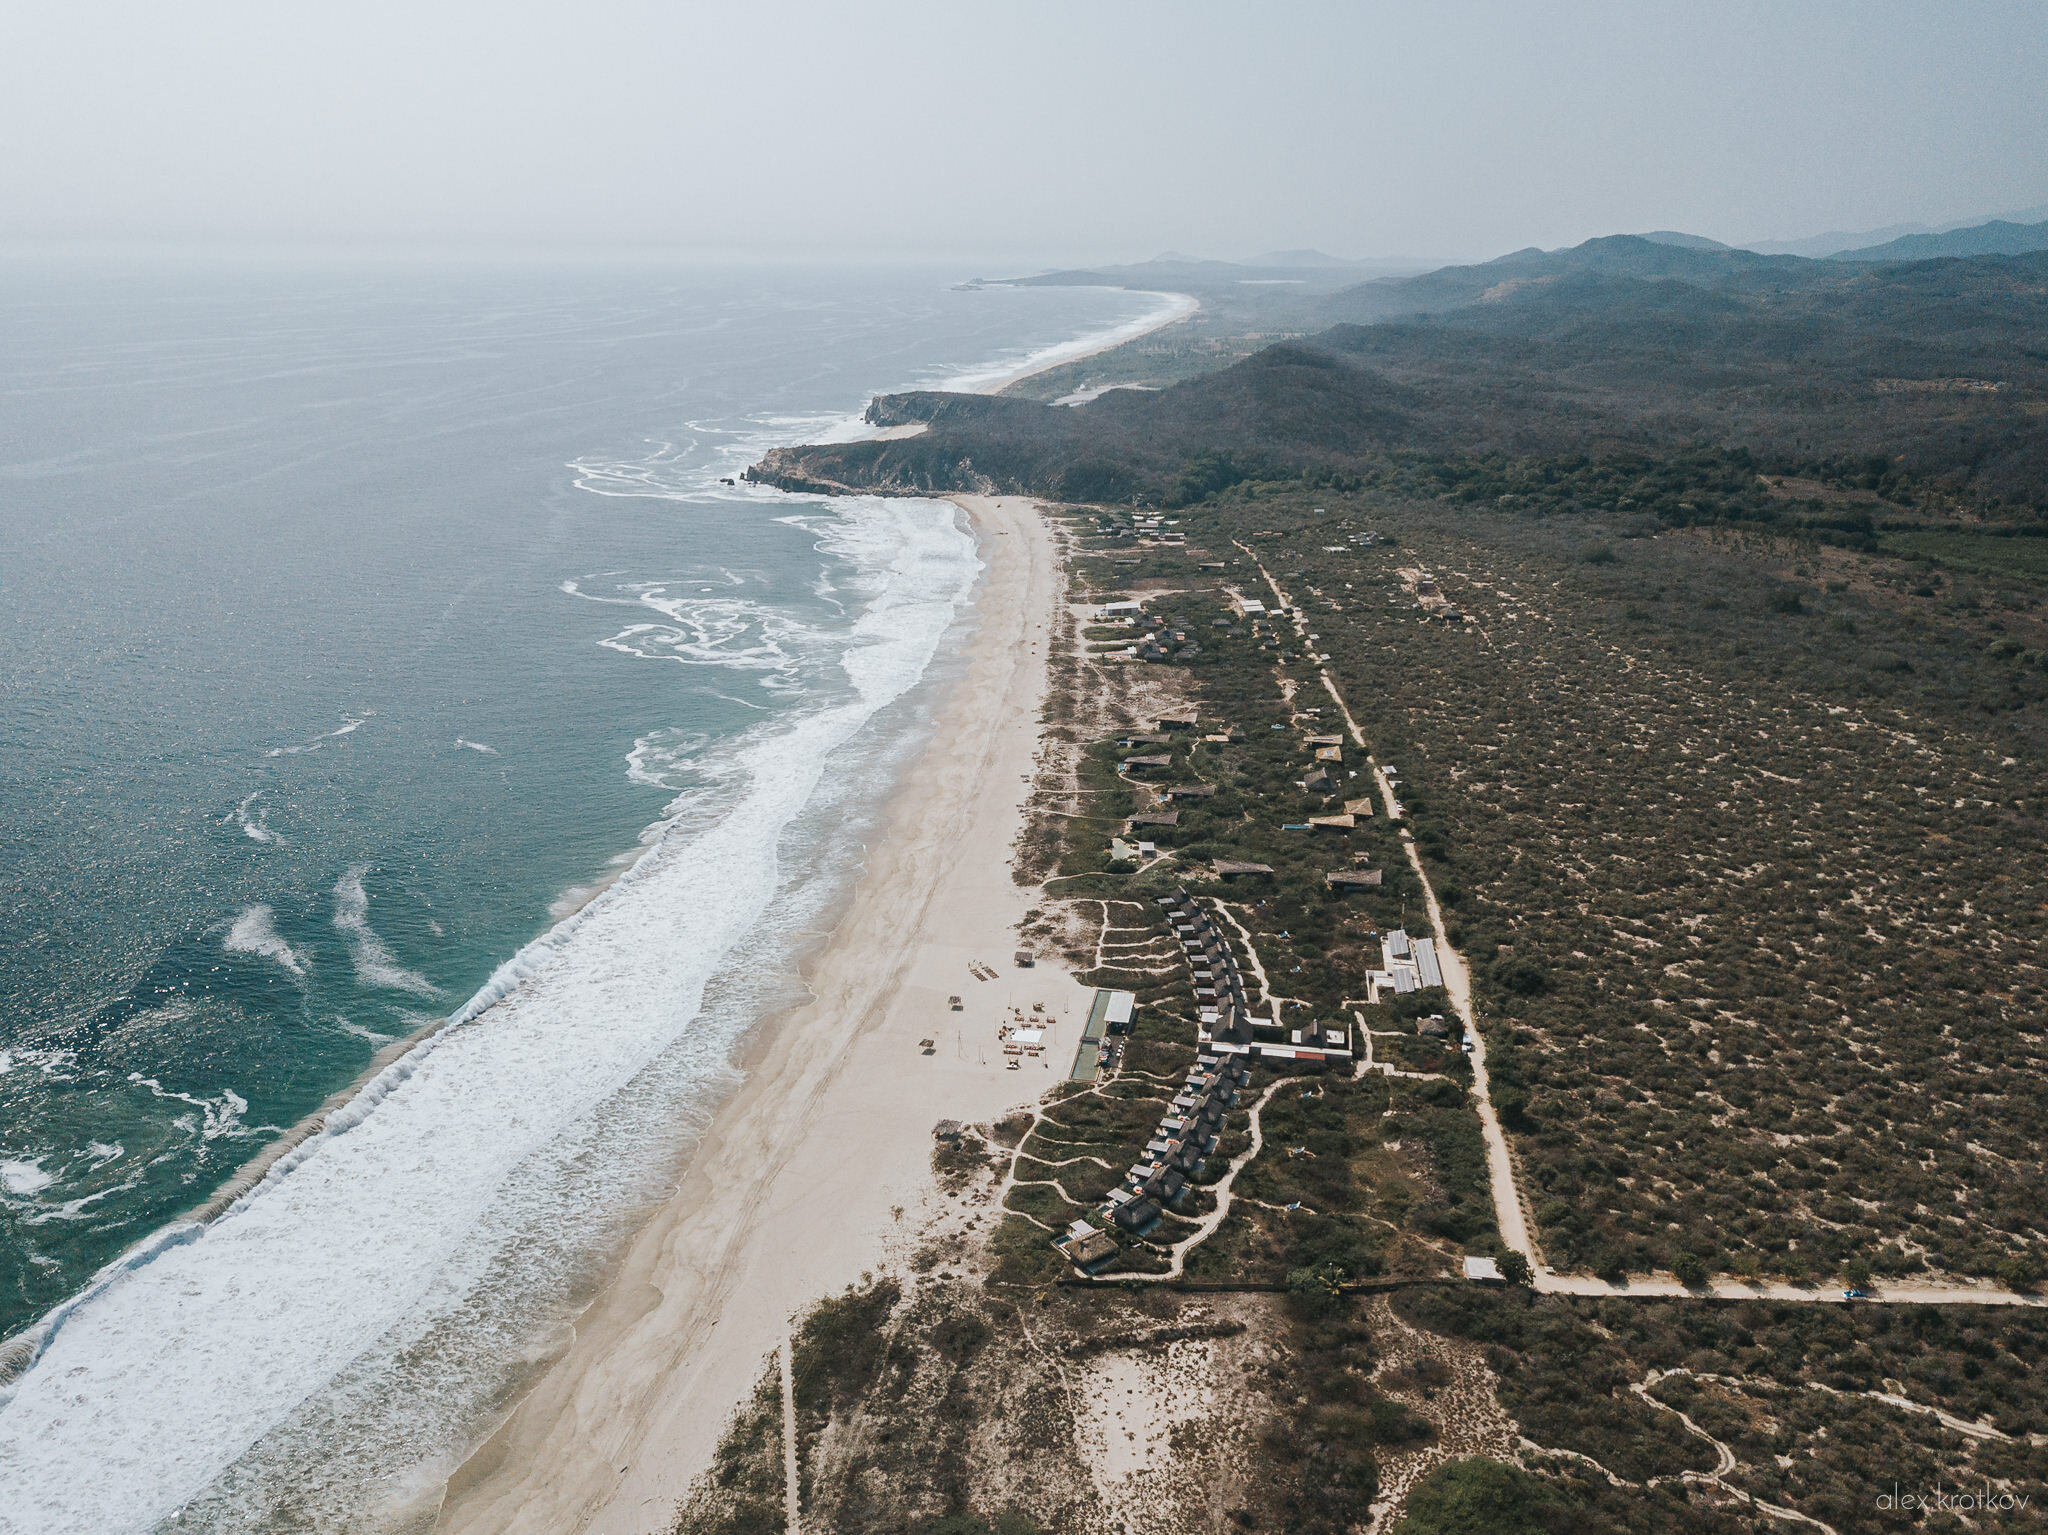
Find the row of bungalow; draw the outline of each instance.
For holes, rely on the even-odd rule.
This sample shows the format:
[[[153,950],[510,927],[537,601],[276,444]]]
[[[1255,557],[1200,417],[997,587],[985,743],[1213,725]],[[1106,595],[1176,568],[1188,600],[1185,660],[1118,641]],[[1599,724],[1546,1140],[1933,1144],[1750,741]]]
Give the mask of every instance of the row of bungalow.
[[[1219,1140],[1226,1113],[1235,1103],[1249,1073],[1245,1061],[1204,1052],[1198,1059],[1139,1159],[1130,1168],[1123,1183],[1109,1194],[1101,1212],[1120,1228],[1141,1235],[1159,1222],[1163,1208],[1178,1202]]]
[[[1217,1054],[1240,1058],[1283,1060],[1295,1069],[1319,1069],[1329,1061],[1352,1058],[1348,1030],[1311,1022],[1304,1028],[1291,1028],[1250,1010],[1244,976],[1215,919],[1183,889],[1159,897],[1190,965],[1197,1008],[1198,1043]]]
[[[1159,1223],[1165,1209],[1178,1203],[1219,1141],[1226,1116],[1246,1083],[1254,1059],[1285,1061],[1291,1070],[1321,1069],[1332,1060],[1348,1061],[1352,1055],[1348,1031],[1313,1023],[1295,1030],[1251,1012],[1243,974],[1215,918],[1182,887],[1158,897],[1189,962],[1197,1006],[1198,1057],[1183,1086],[1120,1185],[1108,1195],[1100,1211],[1117,1229],[1143,1236]],[[1111,1235],[1079,1219],[1053,1245],[1078,1268],[1091,1275],[1114,1260],[1117,1248]]]

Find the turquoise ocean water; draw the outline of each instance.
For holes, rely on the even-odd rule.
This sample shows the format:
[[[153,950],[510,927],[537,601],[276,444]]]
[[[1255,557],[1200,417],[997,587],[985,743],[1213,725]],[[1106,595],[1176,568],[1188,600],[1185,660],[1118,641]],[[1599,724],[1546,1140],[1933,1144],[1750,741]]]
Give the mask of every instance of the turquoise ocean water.
[[[954,273],[423,266],[15,266],[0,269],[0,1335],[12,1336],[0,1398],[0,1532],[376,1527],[446,1470],[701,1127],[750,1022],[794,996],[792,957],[845,891],[893,771],[916,744],[935,656],[971,612],[974,542],[949,506],[912,500],[815,500],[722,483],[770,445],[845,430],[873,391],[976,379],[1138,321],[1158,297],[1096,290],[953,291]],[[210,1226],[182,1219],[392,1044],[452,1016]]]

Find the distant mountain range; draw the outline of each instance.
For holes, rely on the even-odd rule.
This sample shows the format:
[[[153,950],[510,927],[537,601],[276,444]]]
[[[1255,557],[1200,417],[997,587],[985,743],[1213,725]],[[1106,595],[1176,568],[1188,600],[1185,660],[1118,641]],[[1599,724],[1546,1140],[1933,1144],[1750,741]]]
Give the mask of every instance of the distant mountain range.
[[[1905,261],[1952,257],[2021,254],[2048,249],[2048,221],[2026,224],[1995,220],[1976,226],[1939,233],[1909,234],[1875,246],[1837,252],[1830,259],[1845,261]]]
[[[1859,235],[1824,235],[1807,241],[1779,243],[1761,242],[1737,248],[1704,237],[1673,231],[1648,232],[1638,238],[1683,249],[1721,251],[1740,249],[1756,254],[1857,261],[1893,261],[1993,255],[2017,255],[2048,248],[2048,207],[2026,210],[2017,220],[2002,218],[1934,230],[1921,226],[1903,225]],[[2044,215],[2044,222],[2028,221],[2028,215]]]
[[[1600,237],[1566,249],[1545,251],[1533,246],[1477,265],[1448,267],[1414,277],[1377,279],[1339,290],[1320,302],[1316,318],[1323,324],[1370,323],[1415,316],[1442,315],[1476,305],[1489,310],[1513,298],[1518,304],[1541,297],[1567,279],[1579,280],[1569,291],[1618,283],[1676,283],[1721,294],[1780,292],[1840,282],[1843,272],[1830,264],[1792,256],[1766,256],[1692,236],[1664,233]]]
[[[1893,223],[1881,229],[1836,230],[1799,239],[1758,239],[1736,246],[1676,229],[1650,229],[1633,237],[1678,250],[1740,250],[1756,256],[1799,256],[1858,262],[1922,262],[1938,256],[2021,256],[2031,250],[2048,250],[2048,203],[1983,219],[1958,219],[1955,224]],[[1441,264],[1407,256],[1371,256],[1358,260],[1315,250],[1273,250],[1230,262],[1168,250],[1146,261],[1094,269],[1090,272],[1049,272],[1028,278],[1009,278],[1026,282],[1072,282],[1083,275],[1131,287],[1178,278],[1200,282],[1254,282],[1292,276],[1319,288],[1368,276],[1412,276]],[[1531,247],[1498,260],[1517,260],[1535,251]]]
[[[1745,247],[1760,254],[1784,254],[1819,258],[1868,249],[1911,235],[1940,235],[1998,221],[2026,224],[2048,219],[2048,204],[1957,220],[1941,224],[1900,223],[1863,231],[1832,231],[1792,241],[1745,241]]]
[[[1763,254],[1669,232],[1596,238],[1562,251],[1519,250],[1490,262],[1337,287],[1235,290],[1286,293],[1304,337],[1268,346],[1229,365],[1150,392],[1116,388],[1075,409],[1014,397],[922,393],[878,398],[869,416],[879,426],[924,422],[929,430],[908,438],[778,450],[753,473],[784,486],[909,491],[994,488],[1080,500],[1162,497],[1202,454],[1226,453],[1243,462],[1340,473],[1402,455],[1496,456],[1523,460],[1740,448],[1785,463],[1854,460],[1941,482],[1990,506],[2048,508],[2048,249],[1964,260],[1872,258],[1840,261]],[[1194,262],[1182,269],[1240,284],[1249,268]],[[1130,281],[1129,275],[1052,274],[1037,281]],[[1171,263],[1144,264],[1146,283]]]

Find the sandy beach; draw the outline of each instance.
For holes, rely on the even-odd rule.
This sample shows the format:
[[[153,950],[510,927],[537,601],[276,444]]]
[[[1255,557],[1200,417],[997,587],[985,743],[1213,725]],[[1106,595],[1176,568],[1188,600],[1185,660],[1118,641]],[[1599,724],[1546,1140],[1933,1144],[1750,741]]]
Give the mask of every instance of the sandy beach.
[[[639,1535],[664,1529],[694,1476],[707,1466],[726,1419],[752,1387],[794,1313],[874,1269],[930,1208],[932,1128],[943,1117],[983,1122],[1033,1098],[1067,1071],[1091,995],[1051,963],[1015,969],[1016,924],[1032,895],[1013,884],[1009,866],[1037,747],[1049,636],[1061,590],[1053,535],[1028,498],[959,497],[980,535],[984,563],[964,668],[936,702],[934,737],[905,780],[844,916],[807,975],[816,999],[764,1030],[739,1091],[718,1115],[674,1194],[632,1241],[617,1275],[578,1321],[574,1339],[493,1436],[448,1480],[436,1528],[468,1535],[513,1531]],[[1011,1007],[1040,1003],[1054,1024],[1045,1054],[1009,1072],[995,1034]],[[978,960],[998,975],[978,981],[968,967]]]

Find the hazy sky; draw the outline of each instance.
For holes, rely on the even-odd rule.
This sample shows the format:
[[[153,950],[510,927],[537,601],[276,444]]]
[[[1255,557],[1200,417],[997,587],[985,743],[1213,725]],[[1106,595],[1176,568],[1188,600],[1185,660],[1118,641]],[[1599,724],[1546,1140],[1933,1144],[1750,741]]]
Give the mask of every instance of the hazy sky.
[[[608,3],[604,0],[261,0],[6,0],[0,7],[0,240],[682,247],[717,252],[1119,260],[1170,248],[1220,256],[1307,245],[1346,255],[1478,257],[1617,231],[1676,228],[1736,241],[1947,219],[2048,202],[2048,3],[1566,4],[1065,3]]]

